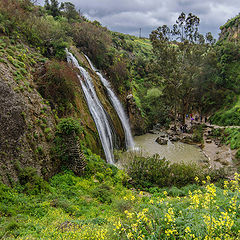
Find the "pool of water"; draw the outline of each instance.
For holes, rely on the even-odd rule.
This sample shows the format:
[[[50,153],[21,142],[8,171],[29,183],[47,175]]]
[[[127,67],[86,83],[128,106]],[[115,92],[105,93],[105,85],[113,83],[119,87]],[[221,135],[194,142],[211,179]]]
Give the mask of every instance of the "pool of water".
[[[134,140],[137,147],[142,151],[143,155],[148,156],[150,156],[154,154],[159,154],[161,158],[165,157],[168,161],[176,163],[182,162],[189,163],[202,163],[207,161],[206,157],[198,146],[192,145],[187,144],[179,142],[170,142],[169,140],[167,145],[161,145],[156,142],[155,141],[158,136],[158,134],[152,134],[148,133],[143,135],[134,137]]]

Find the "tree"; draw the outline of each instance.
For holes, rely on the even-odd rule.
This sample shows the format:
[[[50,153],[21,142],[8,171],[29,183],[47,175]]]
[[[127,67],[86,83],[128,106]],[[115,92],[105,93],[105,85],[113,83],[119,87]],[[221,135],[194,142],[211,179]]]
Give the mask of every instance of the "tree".
[[[68,21],[73,20],[75,20],[79,18],[79,14],[76,9],[74,4],[73,4],[70,2],[65,2],[63,6],[64,11],[65,15],[68,20]]]
[[[59,8],[59,2],[56,0],[50,0],[52,2],[50,3],[49,4],[49,0],[46,0],[45,1],[45,6],[44,4],[45,9],[49,12],[48,13],[54,17],[60,16],[61,14],[61,10],[63,7],[64,6],[63,3],[62,3]]]
[[[204,45],[196,44],[200,42],[203,44],[204,42],[203,36],[198,33],[198,28],[200,21],[198,17],[190,13],[186,17],[185,13],[181,13],[173,27],[171,28],[165,25],[159,27],[151,33],[150,38],[152,42],[154,54],[155,56],[154,69],[161,76],[159,84],[163,85],[163,91],[168,98],[169,98],[174,111],[175,127],[176,125],[177,110],[182,114],[182,123],[185,124],[185,114],[189,111],[194,100],[194,83],[201,73],[201,60],[204,50]]]

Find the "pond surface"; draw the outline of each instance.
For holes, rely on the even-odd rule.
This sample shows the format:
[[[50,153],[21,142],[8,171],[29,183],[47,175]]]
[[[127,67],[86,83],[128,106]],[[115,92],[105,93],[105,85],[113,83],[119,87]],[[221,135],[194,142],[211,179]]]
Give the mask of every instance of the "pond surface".
[[[150,156],[154,154],[159,154],[161,158],[165,157],[168,161],[176,163],[180,162],[191,163],[201,163],[207,161],[206,157],[198,146],[192,145],[187,144],[179,142],[173,142],[175,143],[168,141],[168,145],[161,145],[156,142],[155,141],[159,135],[157,134],[152,134],[148,133],[143,135],[134,137],[134,139],[136,146],[140,148],[142,151],[143,155],[148,156]]]

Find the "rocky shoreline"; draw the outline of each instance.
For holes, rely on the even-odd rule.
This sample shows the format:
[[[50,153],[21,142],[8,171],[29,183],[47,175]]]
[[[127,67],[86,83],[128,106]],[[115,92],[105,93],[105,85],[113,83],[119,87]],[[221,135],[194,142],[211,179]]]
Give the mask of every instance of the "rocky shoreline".
[[[211,132],[215,129],[220,127],[216,126],[213,126],[206,124],[203,130],[203,139],[200,143],[193,140],[193,129],[194,125],[190,125],[187,130],[187,132],[182,132],[179,127],[175,132],[173,125],[168,130],[160,128],[160,126],[155,126],[154,129],[150,130],[149,133],[156,134],[156,142],[162,145],[167,145],[168,141],[175,142],[179,141],[184,143],[198,146],[206,157],[207,159],[207,163],[210,169],[218,170],[223,168],[229,177],[235,172],[236,172],[236,168],[233,160],[236,152],[235,150],[231,150],[229,146],[221,144],[219,139],[213,137]]]

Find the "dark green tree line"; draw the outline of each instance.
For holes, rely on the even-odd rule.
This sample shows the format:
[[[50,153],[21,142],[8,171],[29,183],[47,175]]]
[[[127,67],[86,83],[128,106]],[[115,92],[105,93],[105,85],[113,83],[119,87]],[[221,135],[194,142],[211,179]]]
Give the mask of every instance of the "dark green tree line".
[[[175,24],[170,28],[165,25],[159,27],[151,33],[150,38],[152,42],[154,55],[155,55],[155,60],[152,68],[155,73],[155,80],[158,84],[162,85],[164,94],[168,100],[167,103],[171,105],[175,122],[176,125],[177,112],[181,114],[183,124],[185,120],[185,115],[193,108],[195,101],[195,94],[199,79],[203,71],[203,61],[207,52],[212,45],[205,42],[205,38],[198,32],[198,28],[200,21],[198,17],[190,13],[187,16],[182,12]],[[210,33],[207,33],[207,39],[212,44],[213,40]]]

